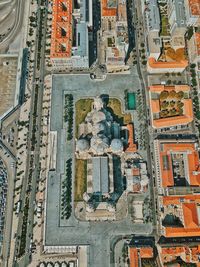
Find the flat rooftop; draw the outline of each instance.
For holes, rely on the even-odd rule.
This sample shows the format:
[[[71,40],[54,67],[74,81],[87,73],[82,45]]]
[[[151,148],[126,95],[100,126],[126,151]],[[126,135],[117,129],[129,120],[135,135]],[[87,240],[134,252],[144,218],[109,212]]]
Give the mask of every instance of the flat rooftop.
[[[1,94],[0,103],[0,117],[14,107],[16,103],[16,81],[17,73],[18,61],[18,57],[0,57],[0,75],[1,79],[0,86],[0,96]]]
[[[148,24],[149,30],[160,30],[160,14],[158,6],[157,0],[150,0],[147,2],[148,10]]]
[[[177,0],[173,1],[174,6],[175,4],[176,18],[177,26],[180,27],[185,27],[186,25],[185,7],[185,5],[184,0]]]

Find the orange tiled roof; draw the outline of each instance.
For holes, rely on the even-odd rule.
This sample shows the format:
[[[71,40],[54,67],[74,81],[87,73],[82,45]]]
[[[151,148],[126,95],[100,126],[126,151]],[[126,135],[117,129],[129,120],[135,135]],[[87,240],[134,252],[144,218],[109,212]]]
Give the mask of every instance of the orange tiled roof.
[[[195,32],[197,33],[194,33],[195,42],[197,50],[197,54],[200,55],[200,32]]]
[[[152,121],[152,125],[156,128],[169,127],[183,124],[187,124],[193,121],[193,109],[192,100],[190,99],[183,99],[182,101],[184,104],[184,115],[163,118],[153,119]],[[170,91],[174,90],[177,92],[181,91],[186,92],[190,90],[190,87],[187,85],[163,86],[165,85],[153,85],[149,87],[150,92],[160,93],[165,90],[169,92]],[[151,112],[154,113],[159,113],[160,111],[160,103],[158,99],[152,99],[150,100]]]
[[[192,228],[176,227],[178,228],[174,227],[166,227],[165,230],[165,236],[168,237],[185,237],[196,236],[200,236],[200,228]]]
[[[108,0],[101,0],[101,4],[102,6],[101,8],[102,12],[101,16],[104,17],[114,17],[112,16],[116,17],[117,15],[117,8],[115,7],[112,8],[108,7]]]
[[[186,228],[197,228],[199,227],[198,222],[198,217],[196,205],[195,203],[184,203],[182,204],[184,219],[184,223]]]
[[[196,15],[200,16],[200,1],[198,0],[188,0],[188,2],[191,14],[196,16]]]
[[[72,0],[53,0],[52,25],[51,43],[50,56],[52,58],[67,58],[71,57],[72,39]]]
[[[153,248],[151,247],[143,247],[141,248],[140,249],[140,257],[143,258],[153,258],[154,254],[153,256]]]
[[[200,195],[183,195],[181,196],[166,196],[162,197],[163,205],[166,206],[172,204],[178,205],[183,202],[189,202],[200,203]]]
[[[189,263],[193,262],[194,263],[198,263],[200,254],[200,247],[199,245],[194,247],[185,246],[173,247],[169,247],[161,248],[161,254],[160,252],[161,259],[163,263],[169,263],[177,259],[177,257],[181,257],[185,262]]]
[[[160,111],[160,104],[159,100],[151,100],[151,108],[153,113],[159,113]]]
[[[131,247],[129,248],[130,252],[130,267],[139,267],[139,260],[137,248],[133,248]]]
[[[194,174],[194,171],[198,170],[199,166],[199,157],[198,153],[195,149],[195,145],[192,143],[164,143],[166,144],[162,144],[162,152],[160,149],[160,166],[162,179],[162,183],[163,187],[173,186],[174,184],[173,172],[172,168],[170,151],[173,152],[180,152],[180,153],[184,152],[188,152],[187,156],[189,173],[190,185],[195,186],[200,186],[200,173]],[[168,157],[169,167],[169,169],[164,169],[164,167],[163,156]]]
[[[126,152],[135,152],[137,151],[137,147],[135,143],[134,145],[134,141],[133,132],[134,134],[133,123],[132,125],[131,123],[127,125],[128,133],[128,146],[126,150]]]
[[[187,67],[188,65],[188,61],[186,60],[177,61],[169,62],[156,61],[156,59],[151,57],[149,58],[148,59],[148,64],[151,68],[156,69],[168,69],[173,68],[171,69],[178,68],[183,68],[183,69]]]
[[[168,247],[166,248],[162,248],[161,250],[162,254],[172,255],[176,254],[174,255],[180,255],[178,254],[183,253],[185,252],[185,248],[183,247]]]
[[[185,92],[190,91],[190,87],[187,85],[181,85],[167,86],[159,84],[160,85],[155,85],[149,86],[149,90],[152,92],[158,92],[158,93],[167,90],[165,91],[170,91],[175,90],[176,92],[183,91]]]
[[[195,236],[200,236],[200,228],[198,220],[197,206],[197,203],[200,203],[200,195],[186,195],[182,196],[165,196],[162,198],[163,204],[164,206],[173,205],[177,205],[180,209],[182,208],[183,213],[183,217],[184,227],[165,227],[165,236],[168,237],[181,237],[186,236],[184,237]]]
[[[139,176],[140,174],[140,169],[138,168],[133,168],[132,171],[132,175],[135,176]]]

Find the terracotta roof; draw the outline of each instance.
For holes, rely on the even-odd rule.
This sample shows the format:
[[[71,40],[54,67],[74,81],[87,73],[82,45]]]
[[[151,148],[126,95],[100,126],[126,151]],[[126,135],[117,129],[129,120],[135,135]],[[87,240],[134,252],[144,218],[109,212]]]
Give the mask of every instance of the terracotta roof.
[[[191,14],[196,16],[196,15],[200,16],[200,1],[198,0],[188,0],[188,2]]]
[[[139,260],[137,248],[133,248],[131,247],[129,248],[130,254],[130,267],[139,267]]]
[[[165,91],[170,91],[175,90],[176,92],[183,91],[185,92],[190,91],[190,87],[187,85],[179,85],[169,86],[158,84],[160,85],[155,85],[149,86],[149,90],[152,92],[161,92],[167,90]]]
[[[50,57],[53,58],[63,58],[71,57],[72,39],[72,0],[53,0],[52,23],[51,45],[50,53]]]
[[[128,133],[128,146],[126,150],[126,152],[135,152],[137,151],[137,147],[135,143],[134,142],[134,135],[133,137],[134,132],[133,123],[132,125],[131,123],[127,125]]]
[[[197,210],[196,205],[195,203],[185,203],[183,204],[182,205],[183,212],[184,218],[184,224],[186,228],[198,228],[199,226]]]
[[[162,255],[163,254],[172,255],[176,254],[174,255],[179,255],[181,253],[185,252],[185,248],[183,247],[169,247],[165,248],[161,248]]]
[[[170,206],[170,210],[171,209],[172,205],[176,205],[180,213],[182,208],[182,215],[180,214],[184,226],[182,227],[165,227],[165,236],[168,237],[181,237],[186,236],[184,237],[195,236],[200,236],[200,230],[199,223],[198,219],[197,206],[200,202],[200,195],[186,195],[182,196],[166,196],[162,197],[163,206],[167,211],[167,206],[171,205]]]
[[[164,206],[166,206],[172,204],[179,205],[180,203],[187,202],[192,202],[192,201],[196,203],[200,203],[200,195],[181,195],[179,196],[166,196],[162,197],[162,201]]]
[[[182,125],[187,124],[193,121],[193,109],[192,100],[190,99],[181,99],[182,103],[184,104],[183,109],[184,114],[183,115],[161,118],[152,119],[152,126],[156,128],[158,128],[169,127],[184,124]],[[153,85],[149,87],[150,94],[151,93],[155,93],[159,94],[163,91],[167,91],[169,92],[173,90],[177,92],[181,91],[186,92],[190,90],[190,87],[187,85],[168,86],[162,85]],[[158,99],[150,99],[151,112],[154,114],[154,113],[158,113],[161,111],[160,108],[160,100]]]
[[[200,228],[191,228],[187,229],[189,228],[180,227],[176,228],[177,227],[166,227],[165,230],[165,236],[168,237],[185,237],[196,236],[200,236]]]
[[[154,254],[153,252],[153,248],[151,247],[143,247],[139,248],[135,247],[129,247],[130,261],[130,267],[139,267],[139,263],[140,259],[138,258],[153,258]]]
[[[151,57],[149,58],[148,59],[148,63],[149,67],[153,68],[154,69],[168,69],[173,68],[171,69],[178,68],[183,68],[183,69],[187,67],[188,65],[188,61],[186,60],[176,61],[168,62],[156,61],[156,59]]]
[[[154,254],[153,253],[153,248],[151,247],[141,247],[140,250],[140,257],[143,258],[153,258]]]
[[[135,176],[139,176],[140,174],[140,169],[138,168],[133,168],[132,171],[132,175]]]
[[[160,111],[160,104],[159,100],[151,100],[151,108],[153,113],[159,113]]]
[[[101,6],[102,4],[101,8],[102,12],[101,16],[104,17],[114,17],[112,16],[116,17],[117,15],[117,8],[115,7],[112,8],[108,7],[108,0],[101,0]]]
[[[200,32],[195,32],[197,33],[194,33],[195,42],[197,50],[197,54],[200,55]]]
[[[184,245],[184,246],[171,247],[163,248],[162,246],[160,253],[161,259],[164,264],[167,263],[169,263],[176,260],[178,258],[176,257],[181,257],[185,262],[190,263],[196,263],[198,267],[200,253],[200,249],[199,245],[194,247]],[[166,266],[165,264],[164,266]]]
[[[171,152],[175,153],[176,152],[187,152],[187,156],[189,173],[190,185],[195,186],[200,186],[200,173],[193,173],[198,170],[199,166],[199,158],[198,151],[195,150],[195,144],[193,143],[162,143],[162,152],[160,149],[160,165],[162,182],[162,186],[164,187],[173,186],[174,184],[173,172],[172,167]],[[164,168],[164,157],[168,157],[168,169]]]

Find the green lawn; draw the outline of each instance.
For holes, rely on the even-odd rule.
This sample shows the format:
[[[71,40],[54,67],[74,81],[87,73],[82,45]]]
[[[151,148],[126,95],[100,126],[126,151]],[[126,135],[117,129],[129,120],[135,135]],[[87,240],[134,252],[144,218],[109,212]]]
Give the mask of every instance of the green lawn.
[[[93,99],[81,99],[77,101],[75,105],[76,115],[76,137],[78,137],[78,128],[79,124],[83,122],[85,120],[87,113],[91,111],[91,106],[93,102]]]
[[[83,193],[86,192],[87,188],[87,160],[76,159],[75,164],[75,197],[75,202],[84,200],[83,199]]]
[[[169,24],[168,20],[168,17],[164,15],[161,15],[161,28],[162,26],[161,30],[161,34],[159,35],[164,36],[165,36],[169,35],[168,30],[167,32],[168,28],[168,22]]]

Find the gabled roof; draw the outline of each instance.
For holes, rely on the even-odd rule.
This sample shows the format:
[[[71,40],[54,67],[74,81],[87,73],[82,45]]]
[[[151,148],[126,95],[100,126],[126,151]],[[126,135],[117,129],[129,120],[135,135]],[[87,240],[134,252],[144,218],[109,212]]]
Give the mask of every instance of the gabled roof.
[[[195,203],[183,203],[182,206],[184,218],[184,223],[186,228],[198,228],[199,226],[197,210],[196,205]]]
[[[176,61],[168,62],[156,61],[156,59],[152,57],[148,58],[148,64],[150,68],[157,69],[171,69],[169,68],[174,69],[178,68],[185,69],[188,65],[188,61],[186,60]]]

